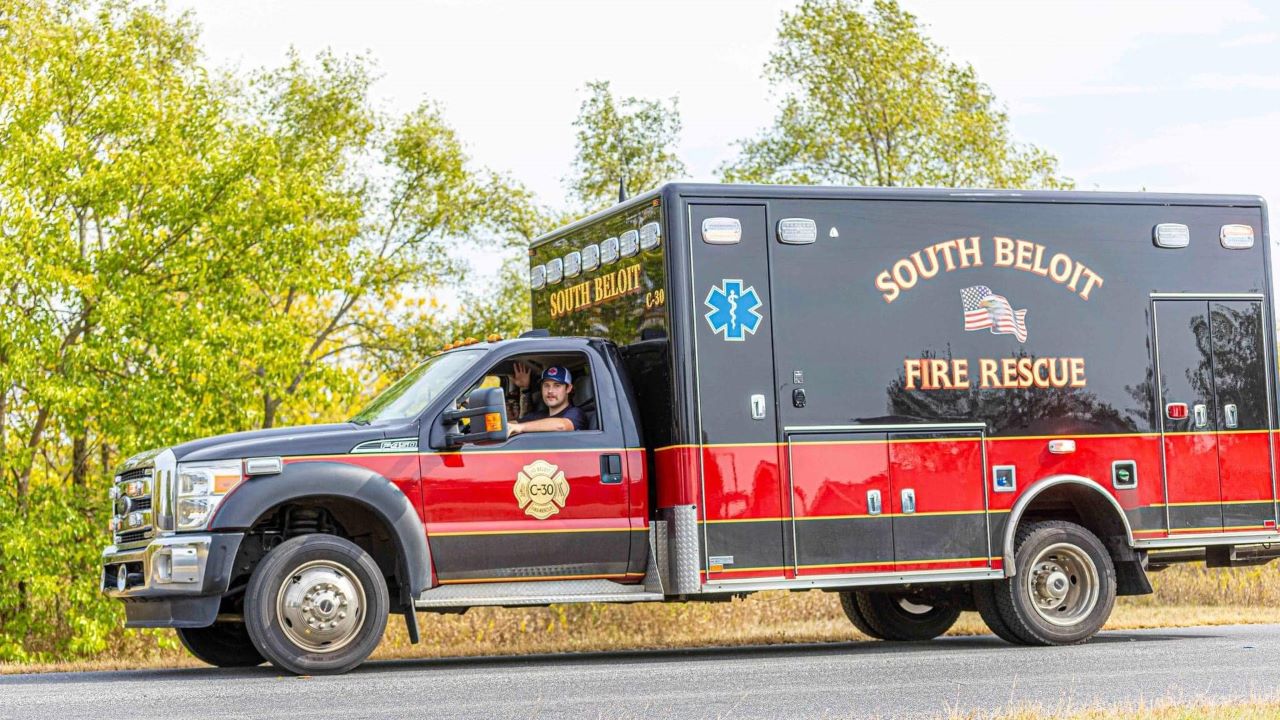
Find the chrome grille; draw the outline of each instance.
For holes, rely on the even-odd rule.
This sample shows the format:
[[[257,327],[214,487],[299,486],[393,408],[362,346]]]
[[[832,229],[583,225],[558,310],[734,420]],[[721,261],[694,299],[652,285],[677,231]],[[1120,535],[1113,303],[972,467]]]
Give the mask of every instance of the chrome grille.
[[[151,466],[142,468],[132,468],[117,475],[111,493],[113,508],[111,526],[116,544],[124,544],[147,539],[154,536],[154,517],[152,508],[153,502],[155,469]]]

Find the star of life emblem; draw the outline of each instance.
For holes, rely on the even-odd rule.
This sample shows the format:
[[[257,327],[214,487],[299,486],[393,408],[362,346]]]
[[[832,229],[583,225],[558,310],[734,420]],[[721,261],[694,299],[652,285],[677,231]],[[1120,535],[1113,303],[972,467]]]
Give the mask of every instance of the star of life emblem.
[[[713,332],[721,334],[726,341],[743,341],[747,334],[754,334],[763,318],[758,309],[763,304],[753,286],[744,287],[741,279],[724,279],[720,286],[712,286],[703,304],[711,310],[704,315]]]
[[[559,512],[566,504],[570,488],[563,472],[556,466],[544,460],[537,460],[522,469],[518,474],[513,490],[519,506],[528,515],[540,520],[544,520]]]

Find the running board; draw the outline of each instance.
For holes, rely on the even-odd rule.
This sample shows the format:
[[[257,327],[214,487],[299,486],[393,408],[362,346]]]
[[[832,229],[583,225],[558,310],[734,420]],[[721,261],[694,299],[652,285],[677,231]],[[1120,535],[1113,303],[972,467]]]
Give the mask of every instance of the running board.
[[[446,607],[497,606],[529,606],[594,602],[638,602],[663,600],[664,594],[646,591],[645,585],[625,585],[606,580],[562,580],[488,583],[463,583],[440,586],[423,592],[415,604],[418,609]]]

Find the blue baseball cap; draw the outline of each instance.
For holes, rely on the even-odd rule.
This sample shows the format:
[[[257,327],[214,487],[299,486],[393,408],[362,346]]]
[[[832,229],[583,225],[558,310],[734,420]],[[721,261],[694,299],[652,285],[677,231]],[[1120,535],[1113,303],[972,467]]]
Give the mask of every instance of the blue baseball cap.
[[[572,383],[572,377],[568,369],[563,366],[552,365],[546,368],[541,375],[541,381],[550,380],[568,385]]]

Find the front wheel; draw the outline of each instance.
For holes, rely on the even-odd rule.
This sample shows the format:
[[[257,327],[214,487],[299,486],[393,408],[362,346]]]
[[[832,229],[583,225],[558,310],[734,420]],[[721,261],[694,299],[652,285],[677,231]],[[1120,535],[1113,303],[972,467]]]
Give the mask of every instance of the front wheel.
[[[263,655],[256,649],[244,623],[217,622],[210,626],[202,628],[177,628],[177,634],[184,647],[196,658],[210,665],[224,668],[257,666],[265,661]]]
[[[1003,627],[996,630],[1001,636],[1031,645],[1067,645],[1085,642],[1099,631],[1110,616],[1116,597],[1116,578],[1114,565],[1102,542],[1084,527],[1065,521],[1041,521],[1018,528],[1016,557],[1017,576],[992,583],[990,600],[994,600],[994,609],[989,606],[984,617],[993,609]]]
[[[245,596],[245,624],[256,648],[275,666],[297,674],[334,674],[346,672],[363,662],[374,650],[382,637],[389,611],[388,588],[380,570],[368,553],[349,541],[332,535],[314,534],[292,538],[272,550],[254,571]]]

